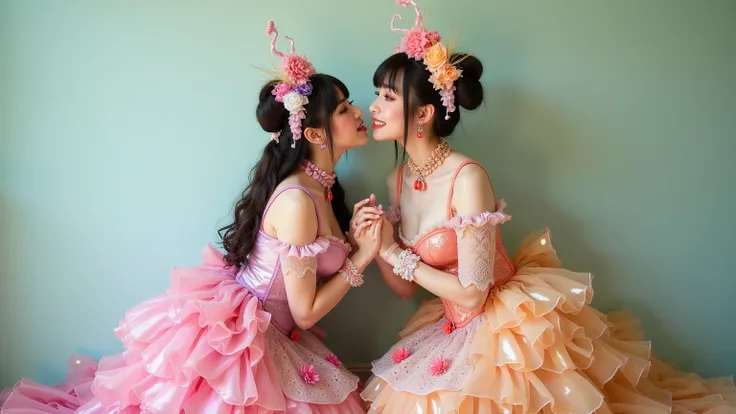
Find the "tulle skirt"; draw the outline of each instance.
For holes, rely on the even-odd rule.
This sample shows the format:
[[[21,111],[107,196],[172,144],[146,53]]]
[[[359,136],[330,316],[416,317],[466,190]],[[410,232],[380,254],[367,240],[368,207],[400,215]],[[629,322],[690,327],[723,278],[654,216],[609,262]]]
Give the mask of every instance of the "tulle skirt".
[[[593,294],[591,275],[562,269],[546,230],[530,236],[524,241],[515,259],[517,272],[507,283],[494,288],[487,299],[485,311],[465,327],[449,332],[445,328],[444,307],[439,299],[425,302],[400,334],[401,339],[385,356],[374,362],[373,375],[360,395],[371,404],[369,413],[466,414],[535,413],[578,414],[603,413],[657,414],[674,413],[702,413],[715,414],[736,413],[736,389],[731,378],[704,380],[693,373],[683,373],[653,357],[649,342],[644,341],[636,320],[626,313],[605,315],[589,306]]]
[[[270,324],[270,314],[263,310],[258,299],[236,281],[234,272],[224,267],[222,255],[210,245],[203,253],[203,262],[200,267],[175,269],[171,275],[171,286],[168,291],[131,309],[115,332],[126,348],[122,354],[102,358],[99,362],[87,357],[71,356],[67,381],[55,387],[46,386],[24,379],[0,397],[1,414],[68,413],[91,414],[116,413],[198,414],[263,413],[304,413],[327,414],[365,413],[364,404],[357,393],[358,379],[339,364],[338,360],[325,360],[329,351],[311,332],[302,332],[298,341],[293,341]],[[321,377],[313,384],[305,383],[301,366],[308,366]]]

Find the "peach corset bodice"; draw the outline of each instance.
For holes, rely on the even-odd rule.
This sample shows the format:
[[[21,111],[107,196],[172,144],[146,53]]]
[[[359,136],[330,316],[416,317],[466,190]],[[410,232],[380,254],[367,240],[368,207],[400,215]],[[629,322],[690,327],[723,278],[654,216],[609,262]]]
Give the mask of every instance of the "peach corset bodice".
[[[499,203],[496,213],[485,213],[472,217],[460,217],[456,216],[451,204],[454,182],[461,168],[475,162],[467,162],[460,165],[457,169],[451,183],[447,209],[447,220],[410,240],[404,237],[401,225],[401,207],[392,208],[392,220],[398,229],[398,242],[402,248],[409,249],[420,257],[422,262],[437,269],[458,276],[460,259],[459,245],[458,241],[463,229],[471,222],[478,222],[485,220],[498,218],[502,222],[509,218],[502,213],[503,203]],[[494,251],[488,253],[491,257],[485,262],[491,265],[486,271],[492,272],[491,286],[499,286],[506,282],[515,272],[514,265],[502,243],[500,228],[494,225],[490,239],[478,240],[478,244],[487,244],[486,248]],[[447,319],[457,327],[465,326],[472,319],[483,312],[484,308],[474,311],[469,310],[443,298],[443,302]],[[397,200],[401,200],[403,164],[399,168],[397,181]]]

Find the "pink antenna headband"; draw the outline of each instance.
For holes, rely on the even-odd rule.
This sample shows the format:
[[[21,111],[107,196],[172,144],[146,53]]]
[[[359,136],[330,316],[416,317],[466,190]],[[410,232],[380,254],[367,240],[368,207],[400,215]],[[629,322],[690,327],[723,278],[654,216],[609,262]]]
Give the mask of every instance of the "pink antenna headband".
[[[277,102],[282,102],[289,113],[289,123],[293,138],[292,148],[296,147],[296,141],[302,138],[302,120],[306,118],[305,106],[309,103],[308,97],[312,92],[312,86],[308,79],[316,73],[312,64],[302,55],[296,55],[294,41],[291,37],[283,36],[290,41],[290,52],[286,54],[276,50],[276,44],[278,33],[273,21],[269,21],[265,33],[269,36],[273,36],[271,42],[271,52],[281,59],[280,71],[261,70],[278,78],[281,82],[277,83],[272,92]],[[280,131],[272,134],[272,139],[279,143]]]
[[[455,66],[463,59],[461,58],[451,62],[452,48],[442,44],[440,34],[436,31],[429,31],[421,25],[423,19],[415,0],[396,0],[399,6],[406,7],[413,4],[416,14],[416,19],[411,29],[402,29],[394,27],[396,19],[402,20],[400,14],[395,14],[391,21],[391,31],[405,33],[395,52],[404,53],[410,58],[423,62],[427,70],[431,73],[429,80],[433,85],[434,89],[439,91],[443,104],[446,108],[445,119],[450,119],[450,113],[455,112],[454,97],[455,88],[454,82],[462,76],[462,70]]]

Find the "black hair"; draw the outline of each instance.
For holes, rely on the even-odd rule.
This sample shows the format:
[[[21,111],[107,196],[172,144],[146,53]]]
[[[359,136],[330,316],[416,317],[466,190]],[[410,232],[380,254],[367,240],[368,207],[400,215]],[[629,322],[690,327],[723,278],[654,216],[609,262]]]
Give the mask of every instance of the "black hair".
[[[420,106],[433,105],[436,113],[433,124],[434,131],[441,138],[451,135],[460,121],[460,113],[459,108],[449,114],[449,119],[445,119],[445,111],[439,91],[435,90],[429,79],[431,74],[427,69],[423,61],[410,58],[404,53],[397,53],[384,60],[374,72],[373,83],[376,88],[385,87],[395,92],[401,91],[403,96],[404,116],[404,135],[403,142],[405,147],[408,137],[409,119]],[[475,57],[468,54],[456,53],[449,57],[450,62],[457,62],[456,67],[462,71],[462,76],[454,82],[455,89],[454,95],[456,105],[469,110],[473,110],[479,107],[484,100],[483,85],[479,82],[483,72],[483,64]],[[397,85],[396,79],[399,74],[403,74],[402,85]],[[398,160],[398,147],[396,147],[396,157]]]
[[[249,184],[243,191],[240,199],[235,205],[233,222],[218,231],[225,251],[225,260],[228,265],[239,267],[247,263],[248,257],[252,251],[262,224],[263,216],[268,201],[278,184],[298,169],[309,154],[309,142],[305,139],[298,139],[292,149],[292,135],[289,124],[289,113],[282,102],[277,102],[272,92],[279,81],[271,81],[261,89],[256,114],[259,123],[266,132],[273,133],[281,131],[278,141],[272,140],[266,146],[260,159],[251,171]],[[306,118],[302,120],[302,129],[309,127],[325,129],[329,148],[332,153],[331,117],[341,102],[339,92],[345,99],[349,98],[349,91],[341,81],[331,76],[323,74],[316,74],[309,78],[313,88],[306,108]],[[332,207],[342,230],[348,231],[351,214],[345,202],[345,191],[337,180],[331,189],[333,194]]]

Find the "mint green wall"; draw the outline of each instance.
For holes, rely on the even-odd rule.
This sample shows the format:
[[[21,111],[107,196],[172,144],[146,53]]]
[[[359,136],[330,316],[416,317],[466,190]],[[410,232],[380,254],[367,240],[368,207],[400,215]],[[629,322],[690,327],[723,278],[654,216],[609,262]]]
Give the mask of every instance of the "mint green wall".
[[[0,386],[10,385],[23,374],[47,383],[61,380],[69,353],[82,352],[97,356],[122,350],[112,331],[127,308],[166,289],[170,267],[197,264],[201,247],[215,238],[269,134],[260,131],[253,117],[257,91],[265,77],[248,65],[267,65],[269,56],[265,25],[271,17],[322,70],[346,80],[358,105],[366,109],[373,97],[372,71],[400,39],[388,31],[390,16],[399,10],[411,21],[411,11],[398,9],[394,1],[349,2],[333,0],[261,2],[133,1],[128,2],[4,0],[0,6]],[[640,317],[658,352],[684,366],[706,374],[736,374],[735,283],[732,260],[736,222],[733,217],[736,143],[736,56],[736,4],[732,1],[586,1],[528,2],[464,0],[455,3],[433,0],[426,15],[431,26],[445,33],[461,27],[461,49],[476,53],[486,65],[487,105],[465,119],[452,144],[486,164],[514,219],[504,230],[511,252],[526,232],[549,224],[565,266],[595,272],[596,306],[603,310],[629,306]],[[394,300],[371,270],[366,287],[355,291],[322,324],[330,331],[329,342],[345,361],[367,361],[384,351],[416,304]],[[352,152],[338,168],[352,202],[374,190],[385,200],[384,178],[392,166],[393,146],[373,144]]]

